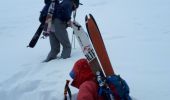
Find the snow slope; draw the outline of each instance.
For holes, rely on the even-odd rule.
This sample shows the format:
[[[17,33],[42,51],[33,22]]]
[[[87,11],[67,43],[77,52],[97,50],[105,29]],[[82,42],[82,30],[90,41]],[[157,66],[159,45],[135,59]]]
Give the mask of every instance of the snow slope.
[[[116,73],[121,75],[126,80],[130,87],[131,95],[138,100],[166,100],[170,99],[170,78],[167,76],[170,76],[170,25],[170,0],[79,0],[84,4],[78,10],[76,19],[85,27],[84,16],[89,13],[92,13],[96,20],[101,32],[112,64]],[[40,39],[34,49],[26,48],[28,44],[39,24],[38,20],[39,12],[43,6],[43,0],[20,0],[4,1],[0,1],[0,10],[1,14],[0,19],[0,59],[0,100],[59,100],[63,99],[63,95],[65,80],[70,78],[68,74],[72,68],[74,62],[80,58],[84,57],[77,42],[76,44],[76,48],[72,50],[71,58],[64,60],[54,60],[48,63],[41,63],[46,57],[50,49],[49,43],[49,39]],[[69,30],[70,41],[72,36],[72,31],[69,27]],[[77,93],[77,89],[71,88],[73,93]]]

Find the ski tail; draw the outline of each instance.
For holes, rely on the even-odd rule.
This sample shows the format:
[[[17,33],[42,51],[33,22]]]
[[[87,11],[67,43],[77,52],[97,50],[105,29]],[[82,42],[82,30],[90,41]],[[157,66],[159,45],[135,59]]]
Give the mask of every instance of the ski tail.
[[[26,47],[34,48],[43,30],[43,25],[45,24],[41,23],[38,28],[31,40],[28,46]]]
[[[95,20],[91,14],[90,13],[88,17],[87,14],[85,18],[86,26],[87,30],[90,37],[90,39],[92,43],[97,55],[102,68],[106,76],[107,77],[115,74],[110,61],[109,58],[109,57],[106,50],[101,34]]]

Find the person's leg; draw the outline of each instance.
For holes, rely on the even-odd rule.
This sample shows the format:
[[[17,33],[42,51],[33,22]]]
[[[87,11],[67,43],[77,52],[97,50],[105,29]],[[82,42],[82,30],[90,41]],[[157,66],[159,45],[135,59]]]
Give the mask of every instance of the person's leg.
[[[54,33],[50,33],[49,37],[51,49],[45,61],[44,59],[44,62],[47,62],[51,60],[56,59],[57,54],[60,52],[60,44]]]
[[[63,35],[63,39],[61,40],[60,41],[63,47],[63,49],[61,54],[61,58],[65,58],[63,59],[68,58],[69,58],[71,53],[71,45],[68,37],[68,33],[66,32],[64,33],[63,33],[62,37]]]
[[[54,24],[55,24],[55,28],[56,32],[55,33],[56,37],[59,41],[63,47],[62,53],[61,54],[61,58],[64,58],[65,59],[70,57],[71,51],[71,46],[68,35],[66,28],[66,24],[57,19],[55,19]]]

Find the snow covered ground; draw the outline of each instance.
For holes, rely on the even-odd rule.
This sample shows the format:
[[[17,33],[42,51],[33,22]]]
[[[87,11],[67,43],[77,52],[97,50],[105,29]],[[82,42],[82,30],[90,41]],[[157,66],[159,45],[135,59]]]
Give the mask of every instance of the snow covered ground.
[[[95,18],[102,34],[110,59],[116,73],[121,75],[126,80],[130,87],[131,95],[138,100],[170,100],[170,23],[170,0],[80,0],[84,5],[79,7],[76,20],[81,23],[85,29],[85,25],[84,18],[86,14],[91,13]],[[84,57],[77,42],[76,44],[76,48],[72,50],[71,58],[64,60],[54,60],[48,63],[41,63],[46,57],[50,49],[49,43],[49,39],[40,39],[34,49],[28,48],[26,47],[31,39],[39,24],[38,20],[39,12],[43,6],[43,0],[14,0],[10,1],[0,0],[0,10],[1,14],[0,19],[0,81],[0,100],[59,100],[63,99],[63,95],[65,80],[70,78],[68,74],[72,68],[74,62],[80,58]],[[69,27],[69,30],[70,41],[72,36],[72,31]],[[73,93],[77,93],[77,89],[71,88]]]

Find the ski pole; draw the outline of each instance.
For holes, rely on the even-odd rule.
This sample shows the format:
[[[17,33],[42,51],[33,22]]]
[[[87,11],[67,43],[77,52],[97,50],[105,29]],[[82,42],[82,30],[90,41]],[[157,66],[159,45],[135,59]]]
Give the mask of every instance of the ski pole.
[[[71,45],[72,43],[74,50],[75,48],[75,35],[73,30],[72,38],[72,42]],[[77,10],[73,11],[73,23],[75,21],[76,15],[76,11]]]
[[[71,100],[71,91],[69,87],[69,84],[70,80],[66,80],[66,82],[64,90],[64,100],[67,100],[67,92],[68,92],[70,100]]]

